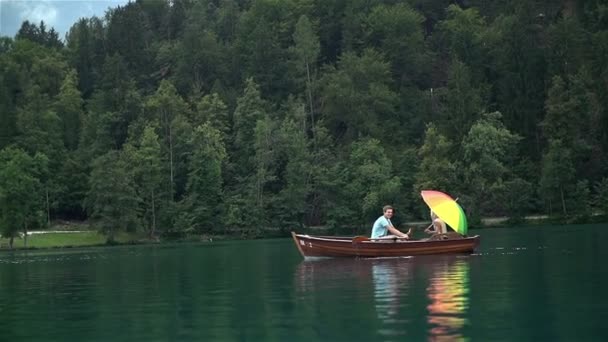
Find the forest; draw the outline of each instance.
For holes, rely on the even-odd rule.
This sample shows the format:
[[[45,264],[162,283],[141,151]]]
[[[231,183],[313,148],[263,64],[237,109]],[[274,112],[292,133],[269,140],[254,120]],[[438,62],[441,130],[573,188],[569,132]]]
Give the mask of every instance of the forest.
[[[504,216],[516,223],[528,215],[546,215],[570,222],[608,213],[608,4],[604,0],[494,1],[384,0],[139,0],[107,10],[104,17],[81,18],[63,38],[43,23],[24,22],[15,37],[0,37],[0,234],[7,237],[35,229],[43,229],[60,220],[86,222],[107,235],[110,242],[119,231],[144,232],[151,237],[167,235],[222,234],[238,231],[250,237],[263,237],[263,228],[297,229],[304,227],[369,227],[386,203],[396,207],[396,222],[428,219],[428,210],[420,196],[421,189],[437,189],[457,197],[474,227],[483,217]]]

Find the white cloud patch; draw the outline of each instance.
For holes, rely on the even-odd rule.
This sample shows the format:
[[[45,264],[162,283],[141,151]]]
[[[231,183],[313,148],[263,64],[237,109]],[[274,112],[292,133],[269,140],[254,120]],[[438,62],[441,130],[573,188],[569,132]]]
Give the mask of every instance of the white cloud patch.
[[[27,20],[38,25],[42,21],[44,21],[47,27],[55,25],[58,17],[58,12],[54,2],[46,0],[44,1],[40,0],[36,1],[22,0],[11,0],[7,1],[4,1],[15,8],[20,21]]]
[[[73,24],[83,17],[103,16],[108,7],[115,7],[136,0],[0,0],[0,36],[14,36],[20,27],[23,21],[27,20],[34,24],[38,25],[40,21],[44,21],[47,29],[54,28],[58,32],[61,38]]]

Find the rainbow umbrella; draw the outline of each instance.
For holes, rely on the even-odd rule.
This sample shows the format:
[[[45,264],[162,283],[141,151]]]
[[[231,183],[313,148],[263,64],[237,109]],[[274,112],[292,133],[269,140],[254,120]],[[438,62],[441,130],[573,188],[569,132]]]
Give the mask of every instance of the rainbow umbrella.
[[[435,214],[447,224],[454,229],[454,230],[462,235],[466,235],[468,227],[467,226],[467,220],[464,212],[458,203],[448,195],[442,192],[433,190],[424,190],[420,192],[424,201]]]

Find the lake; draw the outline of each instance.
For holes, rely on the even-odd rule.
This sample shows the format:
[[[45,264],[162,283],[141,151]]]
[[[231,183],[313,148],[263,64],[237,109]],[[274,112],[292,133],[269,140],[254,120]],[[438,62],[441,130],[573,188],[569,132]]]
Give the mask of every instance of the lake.
[[[320,340],[337,341],[469,340],[488,341],[600,341],[608,338],[604,325],[608,306],[604,292],[608,287],[608,251],[600,242],[608,242],[608,224],[498,228],[468,231],[482,236],[480,248],[473,255],[437,256],[379,259],[331,259],[316,261],[303,261],[291,239],[282,239],[191,244],[10,252],[0,253],[0,336],[3,341],[302,341]]]

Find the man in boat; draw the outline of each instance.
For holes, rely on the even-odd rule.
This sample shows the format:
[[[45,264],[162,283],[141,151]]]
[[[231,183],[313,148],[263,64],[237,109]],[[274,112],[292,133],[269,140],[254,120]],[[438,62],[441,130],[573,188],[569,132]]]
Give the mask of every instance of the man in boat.
[[[396,228],[395,228],[390,219],[392,218],[394,211],[393,207],[389,205],[383,206],[383,215],[378,218],[373,224],[371,238],[373,239],[380,238],[385,239],[396,238],[400,238],[409,239],[409,235],[411,232],[411,227],[408,233],[403,233]]]

